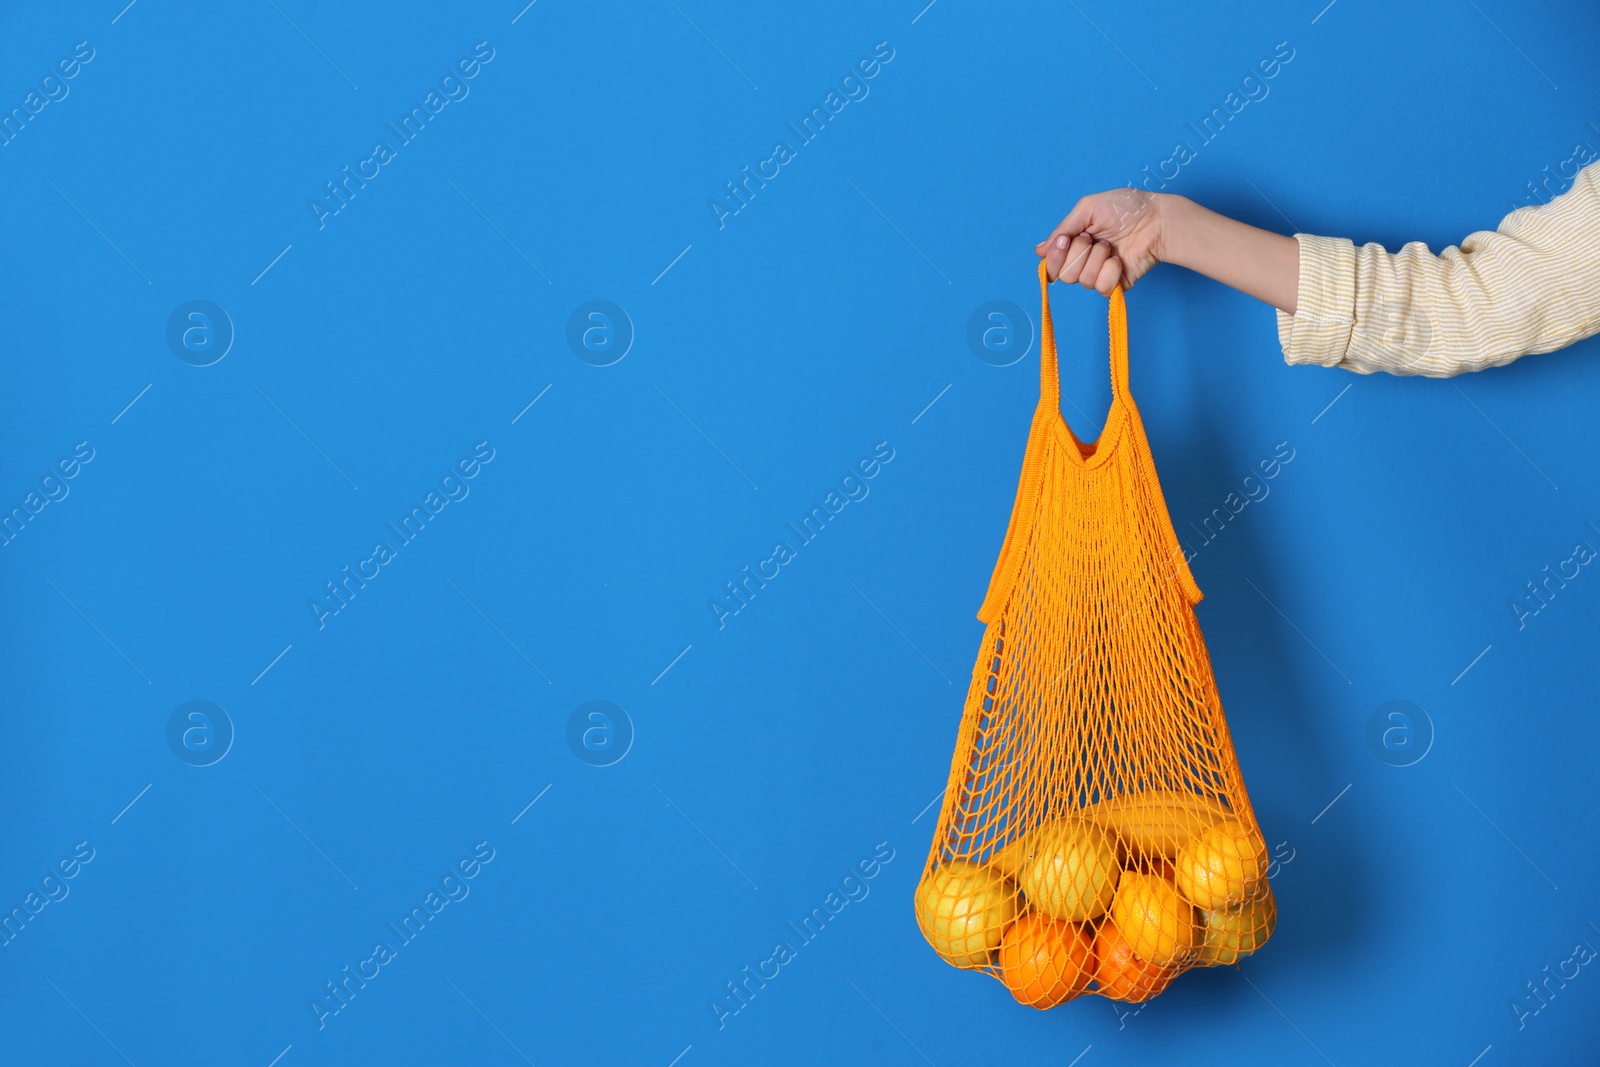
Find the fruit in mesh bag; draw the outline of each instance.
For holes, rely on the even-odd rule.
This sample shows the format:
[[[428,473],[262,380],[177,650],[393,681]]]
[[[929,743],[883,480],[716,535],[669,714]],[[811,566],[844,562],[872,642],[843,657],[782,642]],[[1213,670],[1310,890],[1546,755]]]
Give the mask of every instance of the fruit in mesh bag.
[[[1119,929],[1113,919],[1102,924],[1095,938],[1096,972],[1099,993],[1113,999],[1136,1003],[1145,1001],[1163,992],[1178,972],[1177,966],[1162,967],[1136,956],[1128,940]]]
[[[1236,908],[1199,912],[1203,931],[1196,958],[1197,963],[1210,966],[1231,965],[1260,948],[1270,937],[1275,927],[1277,905],[1270,891],[1264,885],[1256,898]]]
[[[1203,830],[1180,851],[1174,866],[1176,886],[1190,902],[1203,910],[1221,910],[1242,904],[1254,897],[1263,883],[1268,861],[1266,845],[1258,834],[1237,819],[1226,819]]]
[[[926,874],[917,891],[916,901],[919,924],[934,950],[950,964],[962,967],[983,966],[999,945],[1006,928],[1016,918],[1016,890],[1009,880],[988,867],[957,858]]]
[[[1029,835],[1019,876],[1021,888],[1032,906],[1054,918],[1067,921],[1085,921],[1100,915],[1110,906],[1121,869],[1113,839],[1096,823],[1079,818],[1066,818],[1042,824]]]
[[[1026,857],[1027,835],[1021,835],[1002,848],[995,851],[989,861],[989,865],[1005,877],[1015,880],[1019,879],[1021,868]]]
[[[1159,967],[1185,962],[1192,955],[1198,936],[1194,907],[1180,896],[1173,883],[1158,875],[1125,870],[1121,875],[1111,909],[1111,920],[1126,939],[1135,955]]]
[[[998,962],[1003,982],[1019,1002],[1040,1009],[1050,1008],[1086,992],[1094,971],[1093,944],[1089,934],[1077,924],[1063,922],[1030,912],[1017,920],[1006,932],[999,948]]]
[[[1116,836],[1126,855],[1146,858],[1161,857],[1174,860],[1185,845],[1205,829],[1230,816],[1230,810],[1223,802],[1188,791],[1155,789],[1130,794],[1099,802],[1085,809],[1084,814]]]
[[[1173,863],[1164,857],[1156,856],[1138,864],[1136,868],[1147,873],[1159,876],[1170,882],[1174,882],[1175,874]]]

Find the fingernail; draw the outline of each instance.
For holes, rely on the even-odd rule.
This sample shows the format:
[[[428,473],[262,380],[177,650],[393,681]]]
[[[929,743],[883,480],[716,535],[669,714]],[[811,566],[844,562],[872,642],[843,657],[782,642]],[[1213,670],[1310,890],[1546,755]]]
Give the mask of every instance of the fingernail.
[[[1065,249],[1068,247],[1069,241],[1065,234],[1060,234],[1054,240],[1054,244],[1057,249]]]

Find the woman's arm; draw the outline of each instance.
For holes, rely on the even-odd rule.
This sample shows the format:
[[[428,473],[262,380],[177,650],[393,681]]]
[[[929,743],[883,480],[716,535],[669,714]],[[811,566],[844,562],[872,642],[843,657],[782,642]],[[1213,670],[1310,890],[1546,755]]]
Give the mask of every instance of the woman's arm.
[[[1551,351],[1600,332],[1600,162],[1580,171],[1572,188],[1547,204],[1515,210],[1496,231],[1479,231],[1434,257],[1422,242],[1412,242],[1393,255],[1376,243],[1357,248],[1347,239],[1298,234],[1293,239],[1236,222],[1177,196],[1122,189],[1085,197],[1037,250],[1058,277],[1109,293],[1116,283],[1128,288],[1157,261],[1185,265],[1278,307],[1279,338],[1287,363],[1335,366],[1358,372],[1442,377],[1509,362],[1525,354]]]
[[[1278,330],[1286,361],[1339,367],[1357,372],[1444,377],[1506,364],[1526,355],[1557,350],[1600,332],[1600,163],[1580,170],[1571,188],[1546,204],[1516,209],[1493,231],[1479,231],[1434,256],[1423,242],[1411,242],[1392,255],[1376,242],[1357,247],[1347,239],[1297,235],[1301,250],[1299,304],[1295,315],[1278,314]]]
[[[1161,208],[1169,214],[1167,249],[1168,261],[1205,275],[1259,299],[1292,315],[1296,312],[1300,253],[1297,239],[1254,227],[1213,212],[1184,197],[1171,197]]]
[[[1210,211],[1185,197],[1121,188],[1085,197],[1035,251],[1046,259],[1052,276],[1109,294],[1116,284],[1128,289],[1158,261],[1185,266],[1291,313],[1295,312],[1300,251],[1294,238],[1263,230]]]

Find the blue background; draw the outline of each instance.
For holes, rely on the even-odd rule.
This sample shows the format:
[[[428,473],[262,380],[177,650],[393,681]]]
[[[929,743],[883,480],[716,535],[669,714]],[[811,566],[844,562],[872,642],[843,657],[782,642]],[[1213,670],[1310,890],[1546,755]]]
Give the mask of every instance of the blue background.
[[[15,909],[81,840],[95,856],[0,952],[0,1061],[90,1064],[611,1063],[1438,1063],[1593,1063],[1600,1027],[1600,975],[1592,964],[1538,1001],[1526,989],[1600,938],[1593,696],[1600,581],[1587,566],[1521,627],[1512,603],[1583,543],[1600,549],[1600,340],[1450,382],[1284,365],[1270,309],[1179,268],[1160,267],[1130,295],[1132,378],[1177,530],[1206,599],[1197,607],[1254,805],[1277,857],[1278,934],[1241,968],[1189,974],[1135,1015],[1092,996],[1044,1014],[1017,1006],[998,982],[943,965],[919,937],[911,906],[981,629],[974,617],[1003,534],[1037,386],[1037,344],[1007,368],[977,358],[965,337],[974,308],[1010,299],[1038,323],[1033,247],[1084,193],[1134,182],[1284,41],[1294,57],[1168,188],[1261,226],[1439,249],[1497,221],[1581,143],[1600,150],[1599,16],[1579,5],[1313,3],[802,5],[781,11],[696,0],[391,5],[112,3],[0,8],[0,104],[9,112],[81,40],[95,56],[0,152],[6,219],[0,505],[13,509],[83,440],[95,456],[0,554],[6,688],[0,905]],[[1103,298],[1063,287],[1055,299],[1068,422],[1091,439],[1109,405]],[[894,452],[868,487],[722,628],[708,605],[882,441]],[[493,61],[321,229],[309,204],[483,40]],[[483,440],[495,458],[321,629],[309,604]],[[310,1005],[482,841],[495,858],[336,1015]],[[894,859],[736,1015],[710,1007],[883,841]],[[222,306],[237,335],[220,363],[192,367],[167,346],[168,316],[195,298]],[[619,363],[594,367],[566,342],[573,309],[598,298],[623,308],[636,337]],[[235,737],[220,762],[190,766],[166,740],[173,709],[196,699],[224,708]],[[633,741],[620,762],[594,767],[567,740],[574,709],[594,699],[624,708]],[[811,144],[787,131],[882,41],[894,56]],[[1210,544],[1191,531],[1283,442],[1295,458]],[[797,155],[721,228],[708,202],[782,137]],[[1386,747],[1368,742],[1373,713],[1393,699],[1422,708]]]

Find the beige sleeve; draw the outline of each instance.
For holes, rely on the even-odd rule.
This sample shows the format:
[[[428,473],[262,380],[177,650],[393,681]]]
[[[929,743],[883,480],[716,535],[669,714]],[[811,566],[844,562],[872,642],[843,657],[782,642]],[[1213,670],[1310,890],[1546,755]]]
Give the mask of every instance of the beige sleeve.
[[[1514,210],[1495,231],[1478,231],[1434,257],[1423,242],[1412,242],[1393,255],[1374,242],[1357,249],[1348,239],[1299,234],[1299,280],[1296,314],[1277,312],[1279,338],[1287,363],[1339,367],[1356,372],[1445,377],[1508,363],[1524,355],[1553,351],[1600,332],[1600,161],[1581,169],[1572,187],[1548,203]]]

